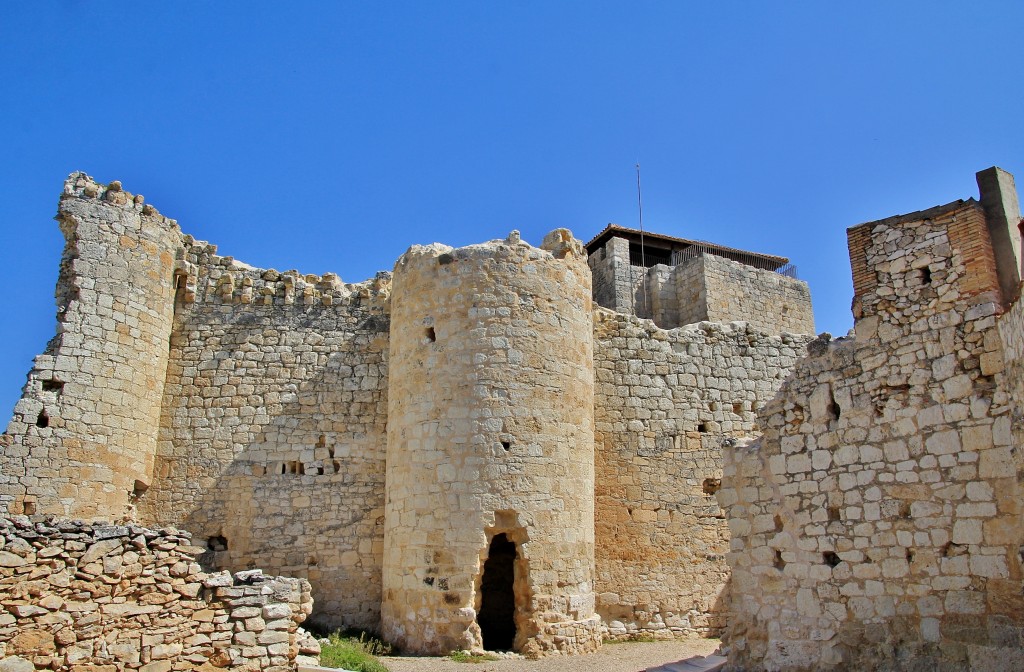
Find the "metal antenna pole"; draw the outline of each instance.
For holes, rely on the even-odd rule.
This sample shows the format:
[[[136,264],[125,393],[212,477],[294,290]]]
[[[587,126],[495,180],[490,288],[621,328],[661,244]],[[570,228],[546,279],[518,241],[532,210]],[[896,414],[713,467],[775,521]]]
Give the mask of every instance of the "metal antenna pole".
[[[648,272],[646,266],[644,233],[642,209],[642,197],[640,175],[640,164],[636,163],[638,206],[640,236],[641,258],[642,271],[643,297],[643,307],[645,314],[647,311],[647,282],[646,276]]]

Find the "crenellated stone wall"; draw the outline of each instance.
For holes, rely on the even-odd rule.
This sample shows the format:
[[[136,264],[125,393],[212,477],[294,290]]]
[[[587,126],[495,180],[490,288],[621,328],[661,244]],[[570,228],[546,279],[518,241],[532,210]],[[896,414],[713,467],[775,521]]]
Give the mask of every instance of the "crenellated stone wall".
[[[202,572],[195,558],[205,547],[192,545],[190,534],[172,529],[152,530],[133,525],[116,525],[44,518],[0,518],[0,668],[12,670],[31,669],[162,672],[177,670],[267,672],[295,671],[299,652],[311,653],[298,626],[312,609],[309,583],[301,579],[264,576],[258,571],[210,574]]]
[[[317,593],[315,620],[324,627],[378,628],[380,616],[387,374],[389,273],[359,284],[345,284],[334,274],[318,276],[253,268],[217,254],[215,246],[186,237],[181,258],[153,488],[139,501],[139,519],[151,524],[184,526],[212,549],[204,558],[216,568],[241,569],[257,565],[272,573],[308,578]]]
[[[704,322],[679,329],[662,330],[649,321],[601,309],[595,312],[595,512],[598,611],[609,635],[708,636],[721,632],[728,575],[725,557],[729,545],[725,518],[714,497],[722,475],[722,446],[754,432],[756,411],[775,394],[812,337],[792,334],[772,335],[743,322],[720,324]]]
[[[816,340],[775,399],[761,412],[762,439],[727,450],[719,502],[728,512],[732,541],[728,558],[733,577],[727,631],[730,670],[926,669],[1020,669],[1024,660],[1019,643],[1024,630],[1022,559],[1020,394],[1021,308],[1016,304],[1003,317],[996,267],[983,210],[975,201],[960,201],[938,208],[862,225],[849,231],[855,290],[855,338]]]

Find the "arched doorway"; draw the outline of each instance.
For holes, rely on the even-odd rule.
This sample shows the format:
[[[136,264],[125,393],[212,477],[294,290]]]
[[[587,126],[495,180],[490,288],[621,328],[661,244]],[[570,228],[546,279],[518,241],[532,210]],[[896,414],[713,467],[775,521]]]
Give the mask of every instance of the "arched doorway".
[[[509,540],[505,534],[501,532],[492,539],[484,566],[481,584],[481,606],[477,618],[481,631],[484,648],[491,651],[512,650],[516,634],[514,582],[517,552],[515,543]]]

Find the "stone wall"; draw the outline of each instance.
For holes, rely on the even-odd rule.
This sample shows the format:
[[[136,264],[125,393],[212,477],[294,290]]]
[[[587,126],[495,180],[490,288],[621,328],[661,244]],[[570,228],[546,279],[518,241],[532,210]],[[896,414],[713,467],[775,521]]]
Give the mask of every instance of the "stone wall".
[[[589,652],[600,645],[599,621],[594,612],[593,331],[590,275],[581,243],[563,228],[548,234],[540,250],[519,240],[517,231],[504,240],[455,249],[443,245],[413,246],[395,266],[390,367],[383,626],[385,638],[411,651],[441,655],[455,649],[493,648],[483,613],[488,601],[485,564],[495,543],[514,544],[514,580],[508,590],[491,594],[515,631],[504,646],[531,655]]]
[[[119,518],[127,513],[132,497],[151,483],[173,306],[173,266],[181,238],[177,225],[114,182],[104,187],[82,173],[74,173],[66,180],[56,216],[66,240],[57,288],[57,334],[37,358],[3,439],[5,460],[0,461],[0,505],[8,512]]]
[[[757,408],[772,398],[800,355],[811,336],[771,335],[744,323],[719,324],[703,323],[669,331],[658,329],[652,322],[598,309],[595,324],[595,477],[597,609],[609,634],[718,635],[723,625],[723,593],[729,580],[725,557],[728,547],[728,529],[714,496],[722,474],[722,445],[753,432]]]
[[[786,332],[808,334],[815,334],[810,292],[806,282],[771,271],[756,268],[720,257],[705,254],[700,257],[704,272],[704,300],[707,307],[707,320],[717,322],[744,320],[753,325],[772,333]]]
[[[645,273],[644,269],[631,266],[628,239],[613,237],[599,250],[588,256],[588,262],[592,275],[593,301],[598,305],[609,308],[619,313],[634,314],[638,306],[636,293],[637,288]]]
[[[153,487],[138,502],[140,519],[149,524],[185,526],[212,548],[205,558],[214,567],[236,570],[258,565],[270,572],[309,578],[317,595],[316,621],[324,626],[377,629],[380,615],[384,493],[389,273],[359,284],[346,284],[333,274],[318,276],[258,269],[216,254],[216,247],[186,237],[181,259]]]
[[[1019,643],[1024,632],[1021,555],[1020,436],[1010,429],[1021,412],[1019,391],[1019,306],[1002,321],[1013,337],[1000,337],[998,286],[982,210],[970,200],[869,224],[849,231],[855,278],[855,339],[817,340],[773,402],[761,413],[764,436],[759,442],[727,451],[719,502],[730,515],[732,584],[727,639],[731,669],[1019,669],[1024,663]]]
[[[189,534],[171,529],[151,530],[133,525],[115,526],[38,518],[0,518],[0,667],[11,670],[56,669],[94,672],[196,670],[207,672],[225,670],[282,672],[294,669],[301,642],[297,627],[311,610],[310,587],[305,580],[267,577],[258,572],[204,574],[194,556],[204,548],[191,545]]]

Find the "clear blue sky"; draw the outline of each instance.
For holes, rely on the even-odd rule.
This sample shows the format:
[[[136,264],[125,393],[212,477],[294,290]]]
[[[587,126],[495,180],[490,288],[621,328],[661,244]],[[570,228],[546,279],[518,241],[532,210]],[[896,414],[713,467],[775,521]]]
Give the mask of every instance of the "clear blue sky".
[[[80,169],[103,181],[120,180],[195,236],[218,244],[221,252],[254,265],[314,273],[332,271],[353,282],[386,268],[411,244],[437,241],[458,245],[504,236],[514,228],[535,245],[552,228],[566,226],[586,241],[609,222],[636,225],[635,162],[642,163],[646,229],[790,257],[811,286],[819,331],[847,332],[852,291],[844,231],[849,225],[976,195],[973,172],[997,164],[1024,178],[1024,127],[1021,123],[1024,2],[390,2],[138,2],[7,2],[0,23],[1,116],[4,152],[0,168],[0,256],[7,280],[0,296],[0,429],[6,421],[32,361],[55,331],[54,287],[63,240],[53,219],[63,178]]]

